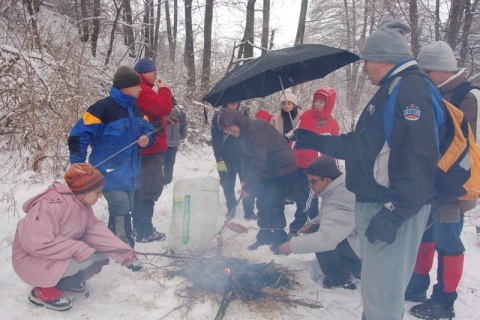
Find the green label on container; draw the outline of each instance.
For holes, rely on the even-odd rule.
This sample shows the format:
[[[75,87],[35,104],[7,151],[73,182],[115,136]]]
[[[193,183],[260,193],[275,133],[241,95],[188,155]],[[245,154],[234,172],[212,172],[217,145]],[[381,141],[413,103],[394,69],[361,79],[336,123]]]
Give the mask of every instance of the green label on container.
[[[182,242],[183,244],[187,244],[189,242],[190,238],[189,234],[190,214],[190,209],[191,197],[190,195],[186,195],[184,200],[183,215],[183,226],[182,231],[183,229],[182,238]]]

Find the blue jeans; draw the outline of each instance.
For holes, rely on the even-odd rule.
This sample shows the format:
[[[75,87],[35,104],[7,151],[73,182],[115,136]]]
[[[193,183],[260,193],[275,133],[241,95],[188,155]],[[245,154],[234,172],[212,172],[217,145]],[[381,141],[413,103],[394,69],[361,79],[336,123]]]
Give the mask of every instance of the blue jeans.
[[[132,232],[131,213],[133,209],[134,190],[102,190],[103,195],[107,201],[109,214],[108,228],[118,237],[133,248],[134,244],[134,241],[132,237]]]
[[[446,223],[438,221],[434,222],[433,223],[432,214],[430,214],[427,226],[431,226],[423,233],[422,242],[435,242],[435,249],[440,252],[447,253],[461,253],[465,251],[465,248],[461,239],[460,236],[463,229],[464,219],[464,215],[462,212],[459,222],[455,223]]]

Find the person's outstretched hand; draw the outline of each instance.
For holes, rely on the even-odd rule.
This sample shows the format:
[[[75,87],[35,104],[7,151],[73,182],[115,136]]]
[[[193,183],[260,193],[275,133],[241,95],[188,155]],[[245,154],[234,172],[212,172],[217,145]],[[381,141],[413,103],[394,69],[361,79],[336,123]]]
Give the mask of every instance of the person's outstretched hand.
[[[318,136],[315,132],[309,130],[301,129],[299,128],[294,131],[293,140],[296,141],[295,146],[296,149],[312,149]]]

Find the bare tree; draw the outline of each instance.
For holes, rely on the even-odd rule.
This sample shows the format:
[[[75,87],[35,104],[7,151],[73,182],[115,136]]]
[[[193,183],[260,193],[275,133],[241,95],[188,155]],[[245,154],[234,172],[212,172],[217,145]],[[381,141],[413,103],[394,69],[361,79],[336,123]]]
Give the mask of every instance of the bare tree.
[[[82,32],[80,36],[80,40],[83,42],[87,42],[89,38],[89,24],[87,6],[87,0],[80,0],[81,18]]]
[[[184,54],[184,62],[187,68],[187,77],[186,86],[187,84],[186,97],[188,99],[192,99],[195,93],[195,71],[194,48],[194,42],[192,22],[192,0],[185,0],[185,30],[186,34]]]
[[[144,5],[145,11],[144,10],[143,28],[143,32],[144,36],[143,38],[145,49],[144,53],[145,57],[153,57],[154,47],[154,4],[153,0],[144,0]]]
[[[449,14],[449,18],[446,30],[445,37],[445,41],[449,44],[452,49],[455,49],[458,42],[459,41],[458,36],[460,30],[466,3],[466,0],[456,0],[451,2],[451,6]]]
[[[305,32],[305,27],[307,11],[308,4],[308,0],[302,0],[301,4],[301,8],[299,18],[296,36],[295,41],[295,45],[303,44],[304,40]]]
[[[100,30],[100,0],[93,0],[93,19],[92,24],[93,22],[93,27],[91,41],[91,50],[92,54],[94,57],[96,56],[97,44],[98,39]]]
[[[207,0],[205,4],[205,10],[204,33],[204,44],[202,65],[201,88],[202,91],[206,91],[210,85],[211,63],[212,39],[212,33],[213,11],[213,0]]]
[[[120,3],[117,3],[117,0],[112,0],[116,9],[116,12],[115,17],[110,35],[109,47],[108,47],[104,65],[108,65],[109,63],[111,54],[113,50],[113,45],[115,37],[115,34],[119,18],[120,18],[121,12],[123,8],[124,2],[123,0],[120,0]]]
[[[124,32],[124,43],[129,49],[129,56],[131,57],[136,57],[135,50],[134,34],[133,27],[132,10],[130,0],[124,0],[124,22],[125,22],[123,26]]]
[[[418,27],[418,13],[417,0],[410,0],[409,16],[410,20],[411,34],[411,45],[414,57],[417,57],[420,50],[420,46],[419,35],[420,31]]]
[[[165,0],[165,13],[166,21],[167,35],[169,46],[169,56],[171,62],[175,62],[176,47],[177,35],[177,23],[178,9],[178,5],[177,0],[174,0],[173,17],[173,26],[171,17],[170,12],[169,0]]]
[[[23,0],[23,2],[30,16],[30,26],[34,44],[40,52],[42,51],[42,47],[40,34],[38,28],[37,18],[37,14],[39,11],[40,4],[44,1],[40,0]]]
[[[155,61],[157,56],[158,51],[159,37],[159,33],[161,17],[161,0],[157,0],[156,11],[156,15],[154,31],[153,44],[153,53],[152,57]]]
[[[262,33],[261,43],[262,51],[261,49],[262,55],[263,55],[267,53],[268,49],[268,41],[269,31],[270,11],[270,0],[264,0],[263,3],[263,12]]]
[[[246,17],[245,29],[243,38],[237,55],[238,61],[243,57],[244,59],[253,57],[254,33],[254,22],[255,4],[256,0],[248,0],[247,4]]]

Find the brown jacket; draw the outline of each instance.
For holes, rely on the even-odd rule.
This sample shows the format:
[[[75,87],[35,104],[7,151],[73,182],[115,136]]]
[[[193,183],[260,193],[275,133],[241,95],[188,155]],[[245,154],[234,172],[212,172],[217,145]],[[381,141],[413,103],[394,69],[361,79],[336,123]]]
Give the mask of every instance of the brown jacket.
[[[227,125],[237,125],[240,129],[240,135],[239,137],[243,152],[247,175],[243,189],[248,192],[252,192],[252,187],[257,183],[260,178],[271,178],[278,177],[290,174],[296,172],[296,160],[293,151],[284,138],[271,124],[259,119],[249,119],[240,114],[237,110],[223,109],[220,113],[218,119],[219,129],[222,130]]]

